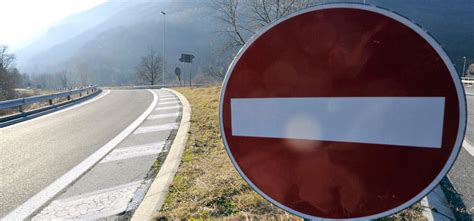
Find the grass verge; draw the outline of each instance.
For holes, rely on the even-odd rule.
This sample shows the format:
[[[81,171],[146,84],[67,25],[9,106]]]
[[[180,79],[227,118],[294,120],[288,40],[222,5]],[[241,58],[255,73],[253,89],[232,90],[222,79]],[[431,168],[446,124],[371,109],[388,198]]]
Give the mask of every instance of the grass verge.
[[[168,195],[160,212],[155,218],[160,219],[181,220],[186,219],[213,219],[218,218],[264,220],[303,220],[287,213],[273,205],[252,190],[240,176],[234,168],[227,155],[221,139],[218,121],[218,103],[220,87],[215,86],[200,88],[180,88],[176,89],[188,99],[192,107],[191,127],[189,133],[189,137],[182,158],[180,166],[169,189]],[[381,220],[423,220],[421,204],[415,204],[411,208]]]

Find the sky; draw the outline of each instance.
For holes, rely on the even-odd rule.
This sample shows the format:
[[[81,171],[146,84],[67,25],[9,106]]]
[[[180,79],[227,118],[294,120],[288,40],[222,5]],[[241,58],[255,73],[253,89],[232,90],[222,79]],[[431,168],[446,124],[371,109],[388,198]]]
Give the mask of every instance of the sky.
[[[67,16],[87,10],[103,3],[108,0],[0,0],[0,6],[1,10],[0,15],[0,25],[1,29],[0,34],[0,45],[8,45],[12,51],[22,48],[27,45],[33,38],[38,36],[59,21]]]

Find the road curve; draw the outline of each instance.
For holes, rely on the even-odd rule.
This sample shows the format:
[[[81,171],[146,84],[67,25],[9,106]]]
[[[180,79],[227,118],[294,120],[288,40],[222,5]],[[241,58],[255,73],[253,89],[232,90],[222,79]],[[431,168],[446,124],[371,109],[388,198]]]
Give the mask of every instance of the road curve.
[[[473,220],[474,218],[474,156],[472,153],[472,147],[468,147],[464,146],[460,152],[458,157],[450,171],[448,175],[451,182],[454,187],[459,195],[465,207],[466,211]],[[474,146],[474,89],[470,88],[466,88],[466,92],[468,95],[466,97],[467,103],[467,124],[465,136],[465,140]]]
[[[59,177],[81,162],[116,136],[144,112],[153,100],[153,95],[146,90],[113,90],[107,95],[93,102],[66,111],[1,129],[0,131],[0,217],[4,216],[9,212],[43,189]]]

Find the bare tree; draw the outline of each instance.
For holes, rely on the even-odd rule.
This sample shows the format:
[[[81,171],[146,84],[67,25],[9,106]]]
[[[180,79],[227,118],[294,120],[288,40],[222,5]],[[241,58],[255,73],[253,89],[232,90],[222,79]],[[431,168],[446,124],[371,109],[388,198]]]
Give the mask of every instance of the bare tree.
[[[250,1],[252,14],[254,22],[258,24],[260,28],[265,26],[279,19],[288,15],[293,12],[307,7],[315,1],[307,0],[257,0],[255,1]]]
[[[163,60],[154,50],[149,50],[148,54],[145,54],[147,55],[141,57],[141,61],[138,67],[137,68],[136,72],[139,78],[143,80],[152,85],[154,85],[161,79]]]
[[[208,75],[215,78],[219,79],[223,79],[225,76],[226,72],[225,65],[216,63],[208,65],[208,67],[203,70],[206,72],[207,76]]]
[[[239,48],[244,45],[248,36],[253,34],[256,32],[253,30],[248,28],[247,24],[242,24],[243,22],[241,17],[246,17],[242,16],[242,12],[246,11],[242,0],[216,0],[213,5],[213,6],[217,13],[217,17],[223,24],[223,30],[220,32],[228,34],[229,40],[226,44],[224,50],[229,49],[235,48]]]
[[[8,52],[8,47],[2,44],[0,47],[0,100],[11,99],[15,98],[16,96],[15,88],[19,85],[21,78],[19,71],[15,67],[15,55]]]
[[[0,67],[4,69],[9,71],[10,70],[13,68],[14,68],[15,62],[15,55],[10,53],[9,52],[8,46],[4,45],[0,45]]]
[[[318,0],[254,0],[250,1],[242,0],[214,0],[213,7],[217,13],[217,18],[222,22],[223,26],[222,30],[220,32],[228,34],[228,42],[224,45],[224,50],[239,48],[243,46],[251,35],[255,34],[258,30],[267,25],[300,9],[305,8],[315,3]]]
[[[57,73],[56,72],[56,77],[59,81],[60,84],[62,88],[67,88],[69,85],[69,80],[68,76],[67,71],[63,70],[64,71],[61,71]]]

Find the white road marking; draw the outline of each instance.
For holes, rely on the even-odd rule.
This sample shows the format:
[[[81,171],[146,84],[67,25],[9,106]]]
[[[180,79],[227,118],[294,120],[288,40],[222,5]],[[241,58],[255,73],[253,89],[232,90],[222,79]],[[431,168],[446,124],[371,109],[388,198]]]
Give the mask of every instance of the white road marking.
[[[466,149],[471,156],[474,156],[474,147],[465,139],[464,138],[462,146]]]
[[[165,98],[159,100],[161,101],[170,101],[179,100],[175,97],[173,98]]]
[[[141,127],[137,128],[133,134],[138,134],[154,132],[163,131],[167,131],[175,129],[177,129],[179,125],[178,123],[170,123],[172,124],[167,124],[155,126],[151,126]]]
[[[106,217],[124,212],[127,208],[128,204],[134,193],[143,181],[138,181],[101,190],[66,198],[55,200],[45,208],[31,220],[62,220],[66,219],[68,220],[72,219],[77,220],[92,220]]]
[[[180,105],[176,105],[176,106],[163,107],[159,107],[154,110],[163,110],[176,109],[180,108]]]
[[[430,148],[441,148],[443,128],[445,97],[339,97],[319,98],[253,98],[231,99],[232,136],[239,136],[296,139],[377,144],[395,145]]]
[[[39,120],[48,117],[53,116],[60,113],[74,109],[93,102],[98,100],[104,97],[110,93],[110,90],[106,90],[101,94],[100,95],[89,100],[84,101],[77,104],[76,105],[72,104],[72,106],[53,112],[37,117],[21,122],[7,126],[3,128],[0,128],[0,131],[3,130],[14,127],[24,124],[34,122],[37,120]]]
[[[169,94],[165,95],[160,95],[159,97],[160,99],[165,98],[176,98],[176,96],[171,94],[167,95]]]
[[[456,220],[455,216],[452,211],[449,204],[447,199],[443,191],[439,185],[434,189],[426,196],[421,200],[421,204],[423,208],[422,212],[425,217],[428,221],[454,220]]]
[[[4,217],[3,220],[23,220],[25,219],[64,189],[86,172],[105,156],[140,125],[153,110],[157,103],[158,97],[154,91],[148,90],[149,92],[153,94],[153,100],[149,107],[131,124],[124,130],[110,141],[79,164],[66,173],[35,195]]]
[[[179,102],[177,99],[176,101],[162,102],[157,103],[160,105],[169,104],[179,104]]]
[[[105,157],[100,163],[104,163],[114,161],[121,160],[138,157],[143,156],[151,155],[160,153],[162,150],[165,144],[164,140],[163,142],[159,142],[142,145],[116,149],[114,150]]]
[[[178,117],[179,115],[179,113],[171,113],[169,114],[164,114],[150,115],[147,119],[151,120],[158,119],[166,118],[171,117]]]

